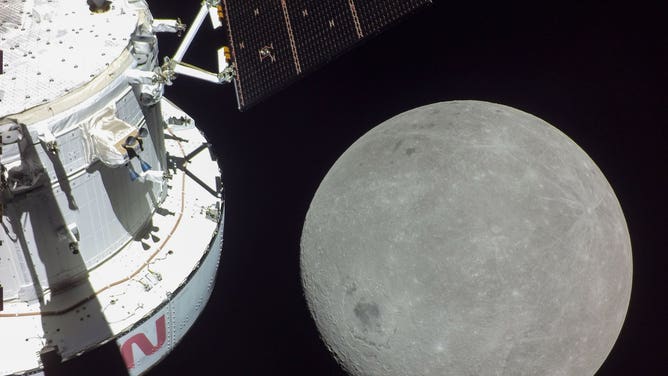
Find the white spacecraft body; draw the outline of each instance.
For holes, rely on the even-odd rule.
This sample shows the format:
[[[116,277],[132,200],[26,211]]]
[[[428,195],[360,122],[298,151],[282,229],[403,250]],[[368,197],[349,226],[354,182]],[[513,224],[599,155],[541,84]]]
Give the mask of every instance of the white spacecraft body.
[[[71,359],[112,340],[116,342],[130,374],[141,374],[165,356],[186,333],[205,306],[213,287],[223,240],[224,206],[219,166],[193,119],[162,96],[165,77],[160,76],[155,31],[176,31],[178,23],[154,20],[143,0],[120,0],[101,2],[105,12],[92,12],[85,0],[9,0],[0,3],[0,49],[2,53],[2,73],[0,77],[0,195],[2,226],[0,230],[0,335],[0,374],[41,374],[48,365],[46,359]]]

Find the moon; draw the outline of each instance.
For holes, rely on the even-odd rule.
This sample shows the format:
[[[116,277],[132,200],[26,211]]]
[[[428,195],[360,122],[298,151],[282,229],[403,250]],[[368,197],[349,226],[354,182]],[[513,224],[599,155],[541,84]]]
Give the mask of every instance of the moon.
[[[338,159],[319,186],[306,216],[301,239],[301,277],[308,305],[323,340],[341,365],[353,375],[592,375],[600,368],[619,335],[629,303],[632,279],[631,244],[624,216],[613,190],[595,163],[568,137],[541,119],[511,107],[478,101],[456,101],[438,103],[410,110],[384,122],[360,138]]]

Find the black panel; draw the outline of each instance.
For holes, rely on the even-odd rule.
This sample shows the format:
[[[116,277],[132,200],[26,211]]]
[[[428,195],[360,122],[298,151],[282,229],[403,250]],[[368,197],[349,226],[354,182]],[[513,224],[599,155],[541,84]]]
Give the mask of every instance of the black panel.
[[[280,1],[252,0],[225,1],[227,10],[225,15],[228,22],[233,53],[237,68],[237,78],[235,83],[240,108],[244,108],[275,90],[277,81],[282,81],[289,77],[295,77],[297,73],[293,60],[287,30],[282,14]]]
[[[301,65],[304,71],[311,70],[334,56],[340,51],[357,42],[359,38],[355,32],[353,21],[346,1],[300,0],[291,0],[291,21]]]
[[[365,0],[361,1],[357,0],[356,4],[358,16],[365,36],[377,32],[389,24],[397,20],[403,16],[429,1],[419,0]]]
[[[234,61],[237,68],[235,83],[240,109],[245,109],[296,80],[354,45],[364,38],[379,31],[389,24],[422,5],[431,2],[428,0],[223,0]]]

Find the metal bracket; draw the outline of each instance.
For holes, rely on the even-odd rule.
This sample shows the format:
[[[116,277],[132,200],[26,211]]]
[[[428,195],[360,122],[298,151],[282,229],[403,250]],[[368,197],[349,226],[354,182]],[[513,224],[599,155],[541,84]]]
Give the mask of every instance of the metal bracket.
[[[234,77],[234,69],[230,66],[229,66],[219,73],[210,72],[194,65],[178,61],[165,57],[163,65],[161,67],[161,75],[159,79],[163,80],[165,84],[170,85],[173,79],[177,77],[179,74],[218,84],[231,82]]]
[[[186,30],[186,25],[178,18],[176,19],[154,19],[152,25],[152,29],[154,33],[164,32],[175,33],[179,36]]]

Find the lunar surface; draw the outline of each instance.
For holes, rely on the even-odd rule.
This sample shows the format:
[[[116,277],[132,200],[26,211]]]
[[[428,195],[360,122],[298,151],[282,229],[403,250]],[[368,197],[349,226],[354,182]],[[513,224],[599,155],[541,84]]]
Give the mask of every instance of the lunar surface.
[[[302,279],[309,307],[323,339],[342,366],[352,375],[593,375],[601,366],[620,333],[630,298],[632,275],[631,245],[623,213],[611,187],[593,161],[568,137],[542,120],[521,111],[501,105],[474,101],[443,102],[411,110],[388,120],[359,139],[337,161],[321,183],[308,211],[301,239]]]

